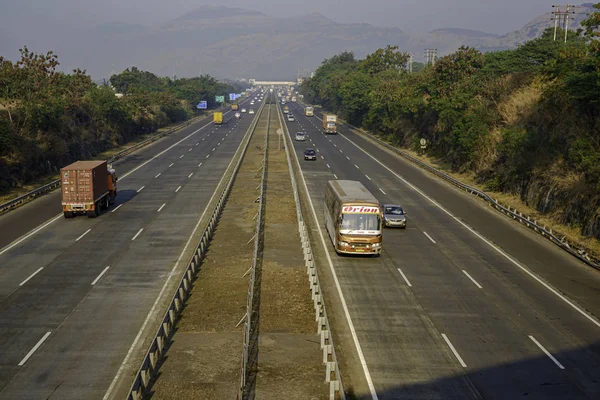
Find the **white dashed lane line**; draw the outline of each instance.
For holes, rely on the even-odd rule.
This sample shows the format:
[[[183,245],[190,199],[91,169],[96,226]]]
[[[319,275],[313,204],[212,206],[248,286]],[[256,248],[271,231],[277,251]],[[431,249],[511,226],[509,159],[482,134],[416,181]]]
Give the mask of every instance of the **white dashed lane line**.
[[[398,272],[400,273],[402,277],[405,281],[407,285],[407,286],[412,287],[412,285],[408,279],[400,268],[397,268]]]
[[[432,243],[436,244],[436,242],[427,232],[423,232],[424,234]]]
[[[27,354],[19,363],[18,366],[23,366],[28,360],[43,343],[50,335],[52,331],[48,331]]]
[[[178,186],[178,187],[175,191],[176,194],[182,187],[183,186]]]
[[[134,236],[131,240],[133,241],[141,234],[144,229],[145,228],[140,228],[140,229]]]
[[[74,241],[78,242],[80,240],[91,231],[91,228],[87,230]]]
[[[466,270],[462,270],[462,271],[476,286],[480,289],[482,289],[482,286],[472,277],[471,276]]]
[[[467,368],[467,366],[457,351],[448,338],[443,332],[441,335],[459,362],[460,364],[463,368]]]
[[[163,203],[157,211],[158,212],[160,212],[166,205],[166,203]]]
[[[116,212],[119,208],[123,206],[123,204],[118,205],[115,209],[114,208],[111,212],[113,213]]]
[[[28,277],[19,284],[19,286],[22,286],[30,280],[41,271],[45,268],[43,267],[41,267],[34,272]]]
[[[171,163],[168,168],[172,167],[174,164],[175,163]]]
[[[367,175],[364,176],[369,180],[371,180],[371,178]]]
[[[156,178],[158,178],[161,174],[162,173],[158,173],[155,177]]]
[[[565,368],[554,356],[537,341],[532,335],[528,335],[529,338],[554,362],[559,368],[559,369],[564,370]]]
[[[94,280],[91,284],[93,286],[97,283],[108,270],[110,267],[111,266],[106,266],[102,271]]]
[[[193,172],[189,174],[188,177],[189,178],[191,178],[193,174]]]
[[[139,188],[136,192],[139,193],[146,187],[144,186],[143,186]]]
[[[380,188],[379,189],[385,196],[386,194],[387,193]]]
[[[338,178],[336,174],[333,174],[334,177],[337,181]]]

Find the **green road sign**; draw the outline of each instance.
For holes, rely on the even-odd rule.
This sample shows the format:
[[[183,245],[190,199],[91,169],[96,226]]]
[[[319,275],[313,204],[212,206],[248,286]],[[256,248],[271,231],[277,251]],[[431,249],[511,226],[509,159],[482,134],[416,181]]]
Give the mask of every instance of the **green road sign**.
[[[225,99],[224,101],[225,96],[216,96],[215,98],[215,102],[220,103],[224,103]]]

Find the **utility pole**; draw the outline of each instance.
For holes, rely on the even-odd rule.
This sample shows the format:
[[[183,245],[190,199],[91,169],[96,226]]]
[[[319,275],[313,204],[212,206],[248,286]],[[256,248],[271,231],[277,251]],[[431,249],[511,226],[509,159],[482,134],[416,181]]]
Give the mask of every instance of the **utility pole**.
[[[425,49],[425,55],[426,65],[435,65],[435,63],[437,56],[437,49],[430,48],[426,48],[428,49]]]
[[[562,12],[559,5],[552,5],[553,9],[552,13],[553,15],[552,19],[550,19],[554,21],[554,36],[553,40],[556,41],[557,37],[557,29],[559,25],[564,29],[565,33],[564,42],[566,43],[568,35],[568,29],[569,19],[575,19],[570,15],[575,14],[575,6],[570,4],[566,4],[565,8]]]

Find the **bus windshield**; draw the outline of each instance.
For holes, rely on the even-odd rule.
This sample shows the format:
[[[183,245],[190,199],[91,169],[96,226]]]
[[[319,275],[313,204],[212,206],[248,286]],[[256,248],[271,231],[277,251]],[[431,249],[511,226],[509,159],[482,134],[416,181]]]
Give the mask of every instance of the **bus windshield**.
[[[340,229],[340,234],[380,234],[380,216],[377,214],[342,214]]]

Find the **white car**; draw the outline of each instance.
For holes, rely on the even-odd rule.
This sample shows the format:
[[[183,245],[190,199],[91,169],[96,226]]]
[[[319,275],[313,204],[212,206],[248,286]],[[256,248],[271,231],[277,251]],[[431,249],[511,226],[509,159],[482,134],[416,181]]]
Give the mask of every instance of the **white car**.
[[[235,113],[235,118],[239,119],[241,116],[242,115],[238,112]]]
[[[241,111],[242,113],[246,113],[248,111],[244,108],[242,108]]]
[[[305,141],[306,139],[306,134],[303,132],[297,132],[295,136],[295,140],[298,141]]]
[[[253,101],[251,101],[250,104],[253,105],[256,103]]]
[[[254,109],[250,109],[248,113],[252,115],[253,114],[255,114],[255,110]]]
[[[287,115],[287,119],[290,123],[291,122],[295,121],[294,117],[291,113]]]

